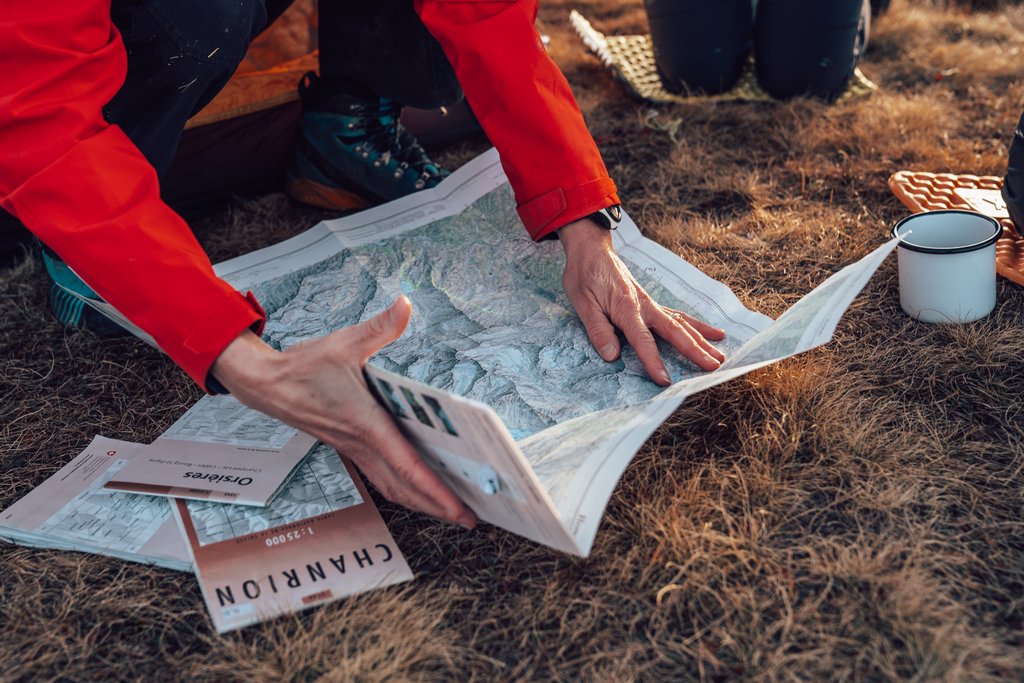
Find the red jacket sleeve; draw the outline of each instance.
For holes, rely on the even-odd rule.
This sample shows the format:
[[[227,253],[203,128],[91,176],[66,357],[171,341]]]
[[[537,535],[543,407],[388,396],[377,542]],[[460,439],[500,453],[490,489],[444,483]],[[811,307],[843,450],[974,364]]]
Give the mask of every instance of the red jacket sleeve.
[[[532,237],[538,239],[568,223],[619,202],[615,188],[563,75],[548,55],[534,27],[538,0],[416,0],[416,9],[428,30],[439,40],[480,123],[499,152],[506,173],[515,192],[520,216]]]
[[[51,0],[43,5],[34,0],[0,0],[0,167],[0,204],[61,256],[90,287],[155,339],[164,351],[204,388],[211,363],[242,330],[263,324],[264,314],[251,295],[244,296],[215,276],[210,263],[185,222],[160,200],[156,172],[120,129],[105,122],[100,111],[125,81],[127,61],[122,41],[110,19],[110,0]]]

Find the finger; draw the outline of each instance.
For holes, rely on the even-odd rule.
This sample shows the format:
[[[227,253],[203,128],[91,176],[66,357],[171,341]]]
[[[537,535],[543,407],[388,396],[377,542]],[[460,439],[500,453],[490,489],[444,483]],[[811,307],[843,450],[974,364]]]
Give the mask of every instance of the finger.
[[[678,350],[682,351],[678,344],[672,342],[671,332],[667,329],[673,327],[681,329],[689,339],[703,350],[720,364],[725,361],[725,355],[718,349],[704,336],[690,324],[686,315],[671,309],[663,309],[655,312],[653,320],[665,321],[667,317],[667,322],[655,323],[651,325],[660,327],[655,332],[671,343]],[[679,338],[680,343],[686,344],[685,339]],[[661,329],[662,325],[666,328],[665,332]]]
[[[636,305],[629,305],[625,311],[613,312],[612,320],[623,333],[629,343],[633,348],[649,376],[657,383],[663,386],[671,384],[671,379],[660,356],[655,339],[647,325],[643,320]]]
[[[685,357],[706,371],[717,369],[724,360],[724,355],[710,344],[703,336],[684,321],[680,321],[661,310],[656,310],[649,316],[648,323],[657,334],[668,342]]]
[[[427,493],[412,486],[397,472],[381,459],[380,453],[364,453],[364,457],[352,458],[367,477],[384,497],[390,501],[409,509],[471,529],[475,527],[476,519],[472,512],[465,508],[458,508],[463,504],[439,499],[437,495]]]
[[[411,315],[411,303],[406,296],[401,295],[388,309],[348,329],[346,337],[346,343],[350,344],[363,360],[367,359],[383,347],[399,338],[408,325]]]
[[[453,518],[439,503],[420,491],[410,487],[392,470],[387,466],[382,464],[380,459],[375,457],[356,464],[378,491],[389,501],[408,509],[442,520],[455,523],[468,529],[474,528],[476,521],[472,513],[459,515]]]
[[[587,332],[589,340],[602,359],[609,362],[615,360],[619,355],[621,349],[615,329],[602,309],[596,302],[589,300],[587,302],[576,307],[577,313]]]
[[[665,312],[678,320],[681,319],[685,321],[706,339],[718,341],[724,339],[726,335],[724,330],[713,326],[681,311],[667,307],[661,307]]]
[[[395,426],[390,415],[373,403],[369,408],[369,415],[360,421],[363,428],[351,445],[352,449],[358,451],[358,460],[367,475],[389,499],[439,518],[471,528],[475,525],[476,519],[473,514],[429,466],[421,458],[419,454]]]

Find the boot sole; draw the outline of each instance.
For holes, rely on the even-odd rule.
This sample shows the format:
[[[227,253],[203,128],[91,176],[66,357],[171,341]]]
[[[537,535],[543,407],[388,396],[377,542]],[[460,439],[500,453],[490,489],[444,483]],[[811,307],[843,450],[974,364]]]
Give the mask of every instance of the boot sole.
[[[323,185],[305,178],[286,181],[286,193],[296,201],[321,208],[335,210],[351,210],[368,208],[374,204],[355,193],[339,188]]]

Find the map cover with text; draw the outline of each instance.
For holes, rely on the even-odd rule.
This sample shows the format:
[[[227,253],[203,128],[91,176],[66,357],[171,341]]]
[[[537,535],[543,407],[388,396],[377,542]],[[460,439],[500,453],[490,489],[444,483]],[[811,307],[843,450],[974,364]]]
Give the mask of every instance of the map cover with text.
[[[0,514],[0,539],[23,545],[95,553],[186,571],[192,568],[191,559],[174,521],[169,499],[107,489],[104,484],[145,452],[145,445],[96,436],[86,448],[61,469]]]
[[[221,633],[359,593],[413,579],[412,573],[360,480],[334,450],[319,444],[289,483],[266,509],[204,501],[175,500],[173,509],[194,561],[200,586],[216,630]]]
[[[232,396],[204,396],[141,454],[105,483],[107,488],[158,496],[227,502],[242,505],[266,506],[282,488],[316,443],[314,438],[245,406]]]

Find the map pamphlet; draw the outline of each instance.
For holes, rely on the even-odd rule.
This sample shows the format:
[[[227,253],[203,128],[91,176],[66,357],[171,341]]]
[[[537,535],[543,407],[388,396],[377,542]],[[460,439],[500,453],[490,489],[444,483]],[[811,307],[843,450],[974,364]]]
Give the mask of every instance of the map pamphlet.
[[[206,396],[199,401],[138,457],[130,462],[106,483],[107,488],[159,496],[228,502],[240,505],[266,506],[281,489],[316,443],[315,439],[257,411],[248,408],[230,396]]]
[[[361,481],[348,464],[327,446],[318,445],[302,464],[299,471],[266,509],[205,501],[175,500],[172,507],[195,563],[196,573],[216,630],[221,633],[358,593],[410,580],[414,577]]]
[[[167,499],[112,490],[103,486],[108,480],[134,461],[144,457],[147,446],[96,436],[84,451],[40,485],[0,514],[0,538],[9,542],[35,547],[89,552],[186,571],[193,567],[184,542],[172,516],[170,503]]]
[[[719,346],[729,357],[720,369],[706,374],[663,343],[660,349],[674,384],[663,389],[649,380],[631,347],[611,364],[597,356],[561,285],[565,255],[557,241],[532,242],[517,216],[514,199],[494,149],[463,166],[438,186],[354,215],[321,223],[291,239],[218,265],[215,270],[239,290],[252,290],[268,312],[264,338],[279,349],[361,322],[384,310],[402,293],[413,301],[413,317],[405,334],[370,359],[367,381],[431,466],[459,493],[481,519],[563,551],[584,556],[590,552],[599,523],[618,479],[646,439],[692,394],[829,341],[842,314],[896,244],[894,239],[827,279],[775,321],[745,308],[730,289],[645,237],[628,216],[612,234],[615,250],[637,280],[659,302],[726,330],[727,337]]]
[[[368,365],[364,370],[368,382],[381,404],[394,416],[402,433],[416,445],[426,461],[452,489],[481,519],[534,541],[568,553],[581,554],[576,542],[563,522],[549,495],[505,426],[494,410],[485,405]]]

